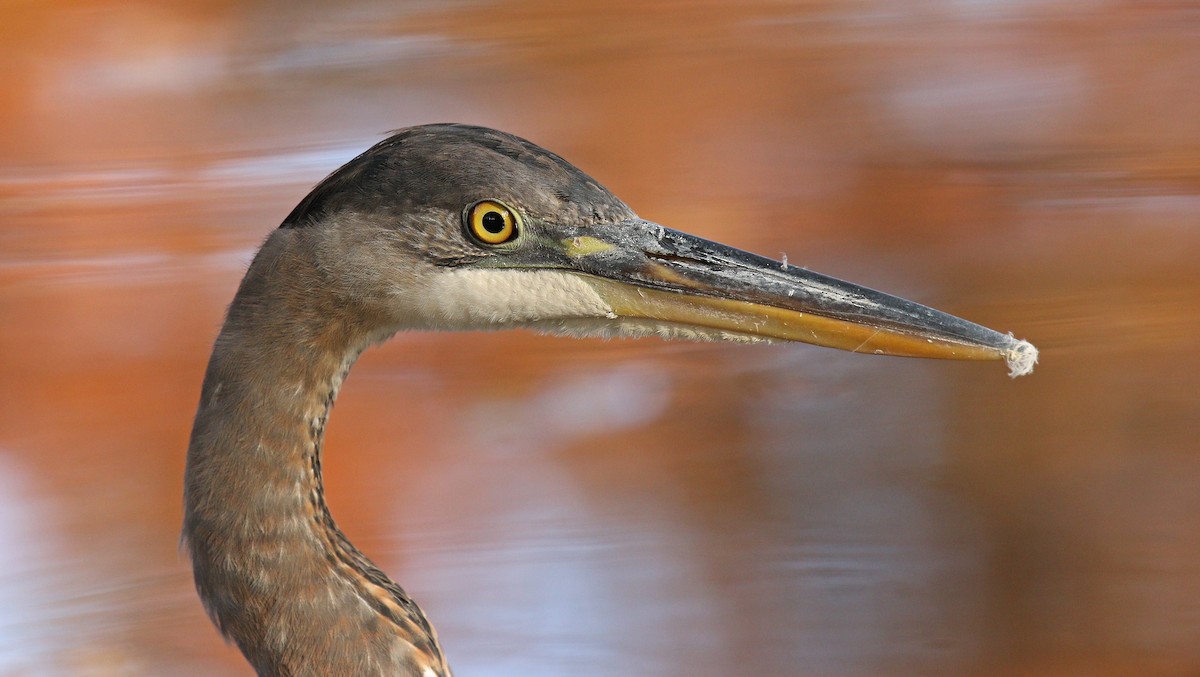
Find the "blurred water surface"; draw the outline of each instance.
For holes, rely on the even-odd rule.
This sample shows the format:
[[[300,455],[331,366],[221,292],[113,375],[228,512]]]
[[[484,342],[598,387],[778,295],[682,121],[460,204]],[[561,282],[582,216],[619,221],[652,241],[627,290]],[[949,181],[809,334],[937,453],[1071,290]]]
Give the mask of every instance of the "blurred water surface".
[[[6,3],[0,29],[0,596],[0,675],[248,675],[250,671],[208,624],[178,548],[184,451],[204,365],[222,313],[254,248],[318,179],[398,126],[448,120],[499,126],[568,157],[652,220],[924,301],[1039,344],[1043,363],[1032,377],[1010,382],[998,365],[876,359],[801,346],[748,347],[561,340],[524,334],[405,335],[363,356],[331,418],[325,464],[331,508],[349,535],[425,606],[459,675],[1197,675],[1200,667],[1200,138],[1200,13],[1193,2],[1096,0],[742,3],[578,2],[129,3],[96,0]]]

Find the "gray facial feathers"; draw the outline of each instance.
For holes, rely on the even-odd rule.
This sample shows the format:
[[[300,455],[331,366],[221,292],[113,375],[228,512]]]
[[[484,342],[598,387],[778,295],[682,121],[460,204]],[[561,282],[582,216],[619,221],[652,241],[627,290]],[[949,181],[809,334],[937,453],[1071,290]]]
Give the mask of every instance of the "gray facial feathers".
[[[522,213],[526,218],[551,223],[596,224],[611,223],[633,217],[633,211],[596,181],[555,154],[519,137],[487,128],[456,124],[435,124],[406,128],[383,140],[328,176],[284,219],[281,228],[309,227],[345,211],[377,219],[394,218],[400,226],[400,215],[443,212],[456,217],[468,205],[482,199],[499,199]]]

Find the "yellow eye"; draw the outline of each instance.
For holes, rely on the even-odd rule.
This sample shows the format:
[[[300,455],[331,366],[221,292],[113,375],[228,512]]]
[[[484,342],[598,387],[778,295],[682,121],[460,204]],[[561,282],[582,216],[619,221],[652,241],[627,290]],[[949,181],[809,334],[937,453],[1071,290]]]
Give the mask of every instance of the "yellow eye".
[[[465,215],[466,227],[472,237],[487,245],[499,245],[510,241],[516,238],[518,234],[519,219],[514,211],[501,203],[491,200],[483,200],[469,207]]]

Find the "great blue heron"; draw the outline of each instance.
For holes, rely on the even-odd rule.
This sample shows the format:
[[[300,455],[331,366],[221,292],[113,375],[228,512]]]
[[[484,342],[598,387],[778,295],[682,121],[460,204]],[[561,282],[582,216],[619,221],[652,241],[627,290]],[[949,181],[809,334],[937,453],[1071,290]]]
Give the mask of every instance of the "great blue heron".
[[[346,373],[363,349],[404,329],[471,330],[520,327],[573,336],[612,335],[724,341],[800,341],[867,353],[963,359],[1006,359],[1014,376],[1031,370],[1037,352],[1030,344],[921,305],[702,239],[640,219],[614,195],[565,160],[521,138],[481,127],[441,124],[404,129],[369,149],[322,181],[265,241],[240,284],[208,364],[187,457],[184,532],[199,593],[214,622],[262,675],[392,675],[446,677],[451,674],[434,630],[417,604],[350,543],[334,523],[322,495],[321,450],[326,417]]]

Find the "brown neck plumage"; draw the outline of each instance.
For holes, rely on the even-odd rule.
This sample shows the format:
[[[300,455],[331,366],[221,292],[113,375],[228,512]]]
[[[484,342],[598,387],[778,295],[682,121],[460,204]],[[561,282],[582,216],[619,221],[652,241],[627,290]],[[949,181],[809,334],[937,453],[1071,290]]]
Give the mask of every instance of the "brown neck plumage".
[[[220,629],[238,645],[261,674],[395,674],[434,677],[449,674],[434,633],[416,604],[351,545],[334,523],[324,501],[320,466],[324,424],[345,373],[379,331],[362,320],[370,315],[331,298],[322,285],[328,284],[306,249],[304,232],[276,231],[253,262],[231,306],[208,367],[189,448],[185,484],[185,538],[192,556],[196,586]]]

